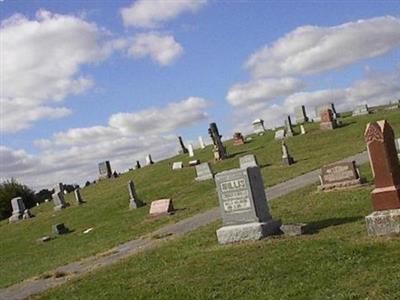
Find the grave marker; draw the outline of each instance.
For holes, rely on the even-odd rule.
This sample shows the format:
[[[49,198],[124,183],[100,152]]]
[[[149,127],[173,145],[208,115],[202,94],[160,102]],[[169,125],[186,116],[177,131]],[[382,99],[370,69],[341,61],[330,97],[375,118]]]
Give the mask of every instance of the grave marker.
[[[188,149],[186,148],[184,144],[181,136],[178,137],[178,138],[180,146],[181,146],[181,153],[185,154],[188,153]]]
[[[148,154],[145,159],[146,161],[146,163],[147,167],[149,165],[155,164],[154,163],[150,154]]]
[[[176,170],[181,169],[183,168],[183,164],[180,160],[180,162],[174,162],[172,166],[172,170]]]
[[[260,119],[257,119],[252,122],[252,124],[254,133],[255,133],[259,135],[263,135],[265,133],[264,120]]]
[[[211,170],[209,163],[203,163],[195,166],[196,170],[197,177],[194,179],[197,181],[202,181],[212,179],[214,178],[214,176]]]
[[[302,106],[296,107],[295,110],[296,123],[299,124],[304,123],[309,121],[309,119],[306,114],[305,106],[303,104]]]
[[[194,157],[194,151],[193,146],[194,145],[190,144],[189,143],[188,148],[189,157]]]
[[[25,206],[22,198],[20,197],[16,197],[11,200],[12,211],[12,215],[9,219],[9,223],[13,223],[18,221],[22,219],[25,210]]]
[[[233,138],[234,142],[233,140],[233,145],[237,146],[245,144],[245,141],[243,135],[239,132],[235,132]]]
[[[159,216],[171,214],[174,210],[173,206],[172,201],[171,199],[160,199],[162,200],[157,200],[152,202],[151,205],[149,214],[151,215],[149,216]]]
[[[76,188],[74,191],[74,193],[75,199],[78,205],[80,205],[86,202],[82,199],[80,192],[80,188]]]
[[[200,137],[199,135],[198,139],[199,143],[201,149],[204,149],[206,146],[201,135]]]
[[[288,148],[285,142],[286,141],[282,141],[282,161],[284,165],[290,165],[294,164],[294,160],[292,156],[289,153]]]
[[[354,161],[351,162],[341,162],[328,165],[322,167],[320,176],[321,186],[318,188],[321,190],[328,190],[337,188],[341,188],[352,187],[361,185],[361,179],[358,170]]]
[[[112,176],[112,172],[111,168],[110,163],[109,161],[105,161],[98,164],[99,172],[99,179],[111,178],[110,177]]]
[[[356,106],[352,113],[352,116],[356,116],[365,115],[369,114],[369,110],[368,105],[364,104],[365,105],[360,105]]]
[[[332,110],[328,109],[327,110],[321,111],[320,119],[321,119],[320,125],[320,129],[323,130],[332,130],[336,128],[337,127],[337,123],[334,117],[333,116]]]
[[[218,194],[221,214],[224,226],[217,230],[217,237],[220,244],[230,243],[248,240],[258,240],[272,234],[278,233],[281,224],[280,220],[274,220],[270,215],[267,202],[261,173],[259,167],[251,167],[244,169],[235,169],[218,173],[215,178]]]
[[[275,140],[278,140],[279,141],[284,139],[285,137],[285,130],[283,129],[281,129],[275,132]]]
[[[130,209],[135,209],[144,206],[144,204],[137,196],[134,184],[132,180],[129,180],[128,183],[128,190],[130,198],[130,205],[129,203]]]
[[[239,162],[240,166],[241,169],[245,169],[248,167],[257,167],[259,166],[256,158],[253,154],[250,154],[239,158]]]
[[[227,158],[226,148],[224,146],[221,140],[221,136],[222,137],[219,133],[216,123],[210,123],[208,131],[212,140],[214,145],[213,149],[214,157],[215,160],[222,160],[226,158]]]

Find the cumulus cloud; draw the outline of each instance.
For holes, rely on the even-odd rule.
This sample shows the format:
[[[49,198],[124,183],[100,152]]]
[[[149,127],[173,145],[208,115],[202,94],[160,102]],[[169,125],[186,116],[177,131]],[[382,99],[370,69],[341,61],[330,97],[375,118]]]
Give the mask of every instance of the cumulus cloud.
[[[138,34],[133,40],[133,44],[129,48],[127,52],[135,58],[142,58],[148,56],[154,61],[163,67],[172,63],[179,57],[183,54],[183,49],[181,45],[177,43],[175,39],[172,35],[151,32],[147,33]]]
[[[28,128],[35,122],[43,118],[59,118],[69,114],[69,110],[64,107],[56,107],[52,106],[69,95],[82,93],[93,86],[92,78],[78,74],[83,64],[93,63],[104,59],[114,51],[124,46],[124,40],[107,40],[107,33],[96,25],[75,16],[54,14],[43,10],[37,12],[36,17],[31,20],[19,14],[14,15],[2,22],[0,30],[0,44],[2,51],[2,74],[0,81],[2,88],[0,117],[2,121],[0,129],[4,132],[14,132]]]
[[[247,83],[241,84],[237,84],[230,88],[226,98],[229,103],[234,106],[247,105],[253,105],[257,103],[268,101],[280,96],[286,96],[300,90],[304,87],[303,83],[301,81],[294,78],[282,78],[278,79],[270,78],[264,79],[254,80]]]
[[[160,26],[164,22],[174,19],[179,15],[185,12],[194,12],[206,4],[208,0],[176,0],[172,1],[158,0],[154,0],[150,1],[146,0],[140,0],[133,2],[130,6],[121,9],[121,13],[125,26],[131,26],[145,28],[152,28]]]
[[[110,160],[113,168],[119,171],[126,170],[134,165],[136,160],[143,161],[145,156],[150,153],[156,161],[165,158],[177,152],[178,146],[175,131],[180,128],[187,128],[198,122],[206,120],[208,116],[204,110],[209,106],[211,102],[199,97],[190,97],[184,100],[171,103],[161,108],[152,108],[130,113],[122,113],[111,115],[107,126],[95,126],[84,128],[74,128],[54,134],[52,138],[35,140],[35,144],[43,150],[36,155],[31,155],[20,149],[12,149],[0,145],[0,161],[1,179],[13,177],[36,188],[49,187],[60,181],[71,183],[82,183],[89,179],[94,180],[98,175],[97,164],[104,160]]]
[[[300,27],[289,33],[275,42],[254,53],[247,61],[245,65],[254,77],[272,77],[302,74],[312,74],[337,68],[348,65],[360,60],[379,56],[387,53],[400,46],[400,19],[392,16],[384,16],[375,18],[346,23],[338,26],[329,27],[307,26]]]

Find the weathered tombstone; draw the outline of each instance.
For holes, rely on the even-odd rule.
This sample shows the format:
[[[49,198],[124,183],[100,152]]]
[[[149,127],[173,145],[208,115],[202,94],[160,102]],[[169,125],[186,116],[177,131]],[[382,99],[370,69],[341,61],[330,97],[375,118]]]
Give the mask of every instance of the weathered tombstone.
[[[67,207],[66,203],[64,199],[64,193],[61,191],[59,191],[54,193],[53,192],[52,197],[54,205],[54,210],[59,210],[63,209]]]
[[[55,185],[53,189],[54,191],[54,193],[63,192],[64,194],[64,187],[63,183],[59,183]]]
[[[172,166],[172,170],[176,170],[181,169],[183,168],[183,164],[180,160],[179,162],[174,162]]]
[[[160,199],[162,200],[158,200],[151,202],[150,213],[149,211],[150,216],[159,216],[171,214],[174,210],[173,204],[171,199]]]
[[[329,104],[325,104],[318,107],[317,106],[315,110],[315,114],[316,116],[315,121],[321,121],[321,118],[320,118],[322,111],[327,111],[325,110],[330,109],[332,113],[333,119],[336,120],[339,115],[336,111],[334,104],[335,103],[327,103]]]
[[[361,185],[361,179],[358,170],[354,161],[350,162],[340,162],[324,166],[321,169],[320,181],[321,183],[320,190],[329,190],[337,188],[343,188],[359,186]]]
[[[306,114],[305,106],[303,104],[302,106],[296,107],[295,110],[296,123],[299,124],[304,123],[309,121],[309,119]]]
[[[239,162],[241,170],[242,169],[244,169],[248,167],[257,167],[259,166],[256,158],[255,155],[251,154],[250,154],[239,158]]]
[[[154,163],[150,154],[148,154],[145,159],[146,161],[146,165],[150,165],[154,164]]]
[[[304,126],[302,125],[300,125],[301,135],[307,134],[306,133],[306,131]]]
[[[275,140],[278,140],[279,141],[284,139],[285,137],[285,130],[283,129],[281,129],[275,132]]]
[[[203,149],[206,147],[206,146],[203,140],[202,136],[199,136],[198,138],[199,144],[202,150]]]
[[[259,167],[250,167],[245,169],[235,169],[218,173],[215,178],[218,194],[221,214],[224,226],[218,229],[216,232],[219,244],[223,244],[249,240],[258,240],[262,238],[279,232],[279,228],[281,224],[280,220],[274,220],[270,215],[265,193],[263,182]]]
[[[260,119],[257,119],[252,122],[252,124],[254,133],[255,133],[259,135],[263,135],[265,133],[264,120]]]
[[[365,135],[365,139],[367,144],[369,159],[374,179],[375,189],[371,192],[374,212],[366,217],[367,230],[369,235],[385,235],[393,233],[400,233],[400,167],[394,140],[394,131],[386,120],[382,120],[374,123],[369,123],[366,128]]]
[[[356,106],[352,113],[352,116],[356,116],[365,115],[369,114],[369,110],[368,105],[364,104],[365,105],[360,105]]]
[[[137,196],[134,184],[132,180],[131,179],[128,183],[128,190],[130,197],[130,203],[129,205],[131,209],[135,209],[144,206],[144,204]]]
[[[190,144],[189,143],[188,148],[189,157],[194,157],[194,151],[193,146],[194,145]]]
[[[194,179],[197,181],[202,181],[212,179],[214,178],[214,176],[211,170],[209,163],[203,163],[195,166],[196,170],[197,177]]]
[[[9,223],[12,223],[20,220],[23,218],[23,214],[25,210],[25,206],[22,198],[20,197],[16,197],[11,200],[12,211],[12,215],[9,219]]]
[[[184,144],[181,136],[178,137],[178,138],[181,148],[180,154],[181,153],[185,154],[188,153],[188,149],[186,148]]]
[[[140,162],[138,161],[136,161],[135,169],[140,169],[141,167]]]
[[[288,148],[285,142],[286,141],[282,141],[282,161],[284,165],[292,165],[294,163],[294,159],[293,158],[289,153]]]
[[[321,120],[320,125],[320,129],[323,130],[332,130],[336,128],[337,127],[337,123],[333,116],[332,111],[329,109],[326,110],[321,112],[320,118]]]
[[[82,197],[80,192],[80,188],[76,188],[74,191],[74,193],[75,199],[77,204],[80,205],[84,203],[85,203],[85,202]]]
[[[200,164],[200,160],[196,159],[197,160],[192,160],[188,162],[189,166],[195,166],[199,164]]]
[[[291,120],[290,116],[287,116],[287,119],[285,120],[286,136],[288,137],[292,137],[293,135],[293,129]]]
[[[53,232],[54,234],[59,235],[66,234],[70,232],[70,230],[63,224],[65,223],[58,223],[60,224],[56,224],[52,226]]]
[[[33,217],[33,215],[29,209],[25,209],[23,214],[22,219],[27,220],[25,219],[29,219]]]
[[[285,224],[281,225],[280,229],[283,233],[284,235],[291,236],[298,236],[303,234],[307,232],[308,228],[308,225],[303,223],[297,223],[295,224]]]
[[[233,145],[235,145],[236,146],[245,144],[245,141],[243,135],[239,132],[235,132],[233,138]]]
[[[110,177],[112,176],[112,172],[111,168],[110,163],[109,161],[105,161],[98,164],[99,172],[99,179],[111,178]]]
[[[226,158],[227,158],[226,148],[223,145],[221,138],[222,137],[219,133],[216,123],[210,123],[208,131],[214,145],[213,151],[215,160],[222,160]]]

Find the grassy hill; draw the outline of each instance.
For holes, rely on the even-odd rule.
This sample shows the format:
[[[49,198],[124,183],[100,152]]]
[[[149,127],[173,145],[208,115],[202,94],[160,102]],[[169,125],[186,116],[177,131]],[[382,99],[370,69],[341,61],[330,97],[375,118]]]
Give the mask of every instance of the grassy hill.
[[[0,278],[0,287],[4,287],[33,276],[38,276],[56,267],[109,249],[125,241],[140,237],[160,227],[209,209],[218,205],[214,181],[195,182],[195,168],[186,168],[175,171],[171,170],[172,162],[180,160],[187,164],[189,157],[180,155],[144,168],[126,173],[115,179],[106,180],[82,189],[82,195],[87,202],[82,206],[75,205],[72,193],[65,198],[72,206],[60,212],[54,212],[52,203],[46,203],[33,209],[36,218],[9,225],[6,220],[0,223],[0,255],[1,259]],[[213,171],[217,172],[239,166],[238,157],[252,152],[256,155],[261,165],[266,186],[271,186],[315,169],[323,165],[365,150],[363,135],[366,123],[373,120],[387,119],[399,135],[400,131],[400,114],[398,110],[380,112],[372,115],[355,118],[343,118],[344,126],[336,130],[320,132],[318,124],[306,124],[307,135],[290,138],[287,142],[290,152],[298,163],[290,167],[281,165],[281,150],[279,142],[274,141],[272,131],[261,137],[253,136],[253,140],[245,145],[234,148],[231,141],[226,142],[227,150],[232,157],[224,161],[212,164]],[[158,219],[148,218],[148,211],[150,202],[162,198],[173,198],[175,208],[181,209],[174,215]],[[45,235],[51,235],[51,225],[57,223],[65,223],[73,232],[67,235],[58,237],[47,243],[36,243],[37,239]],[[137,195],[149,205],[137,210],[129,210],[129,197],[126,184],[130,179],[134,180],[137,190]],[[203,162],[213,160],[210,146],[205,149],[195,151],[196,157]],[[84,230],[91,227],[95,228],[89,234],[83,234]]]
[[[69,282],[64,285],[36,297],[42,299],[299,299],[400,299],[398,258],[400,254],[400,241],[399,236],[375,238],[367,237],[364,218],[372,209],[370,197],[371,186],[343,191],[317,192],[317,186],[313,185],[294,192],[283,197],[272,200],[270,204],[272,215],[282,219],[284,223],[304,222],[310,225],[310,234],[294,237],[279,236],[256,242],[248,242],[222,246],[217,243],[215,230],[222,225],[220,221],[204,227],[190,234],[176,240],[166,242],[156,249],[139,254],[118,263]],[[371,182],[372,176],[368,165],[364,165],[360,172]]]

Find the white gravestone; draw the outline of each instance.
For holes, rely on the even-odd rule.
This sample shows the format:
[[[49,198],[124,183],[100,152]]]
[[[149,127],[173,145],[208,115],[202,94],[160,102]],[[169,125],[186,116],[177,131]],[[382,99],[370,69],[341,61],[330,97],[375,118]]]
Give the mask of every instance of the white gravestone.
[[[25,206],[22,198],[20,197],[16,197],[11,200],[12,211],[12,215],[9,219],[9,222],[12,223],[17,221],[23,218],[23,215],[25,210]]]
[[[284,139],[285,137],[285,130],[283,129],[281,129],[275,132],[275,140],[278,140],[279,141]]]
[[[172,170],[176,170],[181,169],[183,168],[183,164],[180,160],[180,162],[174,162],[172,166]]]
[[[78,205],[85,203],[85,202],[82,198],[82,197],[80,193],[80,189],[78,188],[77,187],[74,191],[74,193],[75,199]]]
[[[301,135],[307,134],[306,133],[306,131],[303,125],[300,125]]]
[[[149,165],[154,164],[154,163],[150,154],[147,155],[145,161],[146,159],[146,165]]]
[[[188,146],[189,157],[194,157],[194,151],[193,146],[194,145],[190,144]]]
[[[224,226],[217,230],[217,237],[220,244],[230,243],[248,240],[258,240],[267,236],[278,233],[281,225],[280,220],[274,220],[270,215],[261,174],[259,167],[251,167],[244,169],[235,169],[219,173],[215,176],[215,180],[218,193],[221,214]]]
[[[257,167],[259,166],[256,158],[253,154],[251,154],[239,158],[239,162],[241,170],[242,169],[244,169],[248,167]]]
[[[136,193],[135,187],[133,182],[131,179],[128,183],[128,190],[130,197],[130,205],[129,205],[131,209],[135,209],[144,206],[144,203],[140,200],[139,199]]]
[[[197,181],[202,181],[212,179],[214,177],[210,167],[209,163],[203,163],[195,166],[196,170],[197,177],[194,179]]]
[[[64,193],[61,191],[53,193],[52,197],[54,205],[54,210],[59,210],[63,209],[67,207],[66,203],[64,199]]]
[[[199,135],[198,139],[199,143],[201,149],[205,149],[206,146],[201,135],[200,137]]]

